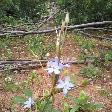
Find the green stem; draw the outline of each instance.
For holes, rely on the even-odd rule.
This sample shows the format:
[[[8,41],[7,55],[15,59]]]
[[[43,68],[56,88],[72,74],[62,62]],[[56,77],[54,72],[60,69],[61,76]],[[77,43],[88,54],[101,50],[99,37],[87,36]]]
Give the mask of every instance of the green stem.
[[[49,99],[48,97],[47,101],[46,101],[42,111],[40,112],[44,112],[44,111],[49,100]]]
[[[38,112],[38,108],[36,102],[35,104],[36,112]]]

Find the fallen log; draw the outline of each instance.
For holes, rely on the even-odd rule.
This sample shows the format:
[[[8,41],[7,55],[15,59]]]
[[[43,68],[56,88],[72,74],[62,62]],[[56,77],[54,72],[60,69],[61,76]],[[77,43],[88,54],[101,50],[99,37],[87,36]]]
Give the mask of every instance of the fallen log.
[[[16,37],[21,36],[32,35],[36,34],[51,33],[57,31],[55,30],[59,30],[62,28],[59,27],[55,29],[45,30],[40,31],[42,30],[38,31],[40,30],[36,31],[0,31],[0,37],[7,36],[8,35],[10,37]],[[71,26],[67,26],[67,28],[68,30],[79,29],[90,27],[97,27],[106,25],[110,24],[108,25],[112,25],[112,21],[105,21],[101,22],[95,22],[84,24],[77,25]]]
[[[44,67],[46,67],[46,65],[48,61],[49,60],[7,60],[5,61],[0,61],[0,72],[6,71],[10,70],[8,71],[13,71],[18,70],[16,71],[26,70],[37,69],[43,66]],[[76,64],[83,64],[94,63],[94,60],[95,59],[98,59],[99,60],[103,62],[105,60],[103,59],[98,58],[100,57],[95,57],[92,59],[91,60],[89,56],[86,60],[72,60],[62,63],[65,64],[71,64],[69,65]],[[110,61],[112,61],[111,59]]]
[[[4,61],[0,61],[0,72],[9,70],[12,71],[19,70],[17,71],[23,70],[36,69],[42,67],[42,66],[45,67],[48,60],[39,60],[35,61],[27,60],[8,60]],[[74,64],[84,64],[85,61],[83,60],[80,61],[76,60],[74,61],[68,61],[65,63]]]

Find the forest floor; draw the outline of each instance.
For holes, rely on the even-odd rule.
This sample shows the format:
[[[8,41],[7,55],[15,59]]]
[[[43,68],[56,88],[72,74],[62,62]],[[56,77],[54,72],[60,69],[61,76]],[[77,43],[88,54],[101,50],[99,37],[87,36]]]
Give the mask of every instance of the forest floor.
[[[69,91],[68,95],[76,97],[78,97],[81,90],[85,91],[85,92],[93,101],[99,103],[101,103],[106,107],[99,111],[100,112],[112,112],[112,68],[110,68],[107,72],[107,70],[103,73],[102,77],[98,78],[94,78],[96,79],[90,81],[86,86],[84,85],[83,84],[84,80],[90,80],[87,78],[85,78],[80,75],[80,71],[82,68],[88,66],[85,64],[76,64],[72,65],[67,69],[64,71],[71,77],[72,83],[73,81],[75,85],[81,85],[80,87],[76,88],[74,86],[74,89],[70,91]],[[51,89],[51,80],[49,76],[46,71],[42,68],[37,68],[36,70],[38,75],[37,76],[38,78],[33,79],[31,83],[29,85],[33,93],[33,99],[38,99],[36,98],[40,97]],[[4,81],[5,77],[1,72],[0,79],[0,112],[12,112],[10,109],[12,105],[11,102],[12,97],[16,95],[20,95],[23,93],[18,90],[12,91],[9,89],[4,88]],[[65,43],[63,48],[63,52],[61,58],[65,59],[66,60],[70,59],[74,60],[79,58],[81,54],[81,48],[80,46],[71,34],[69,35],[68,35],[65,41]],[[13,59],[34,59],[34,57],[28,52],[26,42],[25,44],[24,39],[18,40],[19,39],[15,40],[12,39],[11,44],[11,48],[13,52]],[[10,76],[15,83],[17,84],[21,84],[25,82],[30,75],[31,74],[31,70],[28,70],[24,71],[14,71]],[[62,112],[63,112],[62,106],[63,108],[63,102],[66,101],[68,102],[66,103],[72,103],[68,99],[63,96],[63,93],[59,93],[55,95],[55,98],[54,107],[62,110]],[[47,40],[45,40],[46,42],[46,44],[50,44],[53,40],[54,42],[53,36],[46,36]],[[17,105],[15,109],[16,109],[16,112],[24,112],[24,108],[21,108],[23,107]],[[96,46],[102,44],[102,47],[105,43],[102,41],[93,39],[92,41],[95,41]],[[1,50],[1,57],[5,59],[5,51],[3,50]],[[95,47],[93,51],[93,53],[94,51],[97,55],[98,47]],[[54,57],[55,52],[49,52],[51,57]],[[62,74],[62,79],[64,76],[64,74]]]

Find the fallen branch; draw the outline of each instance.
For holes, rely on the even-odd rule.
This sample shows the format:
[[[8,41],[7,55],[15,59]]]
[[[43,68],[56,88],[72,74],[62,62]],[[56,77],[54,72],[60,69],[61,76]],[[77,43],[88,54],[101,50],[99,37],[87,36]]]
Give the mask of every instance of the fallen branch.
[[[79,31],[80,33],[84,35],[89,37],[90,38],[94,37],[95,38],[99,39],[103,39],[107,40],[112,41],[112,35],[107,35],[99,36],[93,35],[89,33],[86,33],[82,31]]]
[[[33,34],[31,35],[36,34],[50,33],[57,31],[55,30],[60,30],[60,27],[57,27],[59,28],[49,30],[35,31],[1,31],[0,33],[0,37],[7,36],[7,35],[11,37],[24,36],[28,35],[31,34],[29,35]],[[112,21],[104,21],[102,22],[95,22],[84,24],[76,25],[72,26],[68,26],[67,29],[69,30],[78,29],[90,27],[96,27],[103,26],[108,24],[112,24]]]
[[[84,28],[80,30],[87,31],[87,30],[90,31],[103,31],[112,32],[112,28],[108,27],[99,28],[89,27],[88,28]]]
[[[0,72],[7,71],[13,71],[18,70],[16,71],[26,70],[37,69],[43,67],[41,66],[45,67],[48,61],[49,60],[40,60],[34,61],[36,60],[32,61],[34,60],[7,60],[5,61],[0,61]],[[101,60],[99,57],[96,57],[95,56],[93,60],[92,58],[91,60],[89,56],[88,59],[84,60],[73,60],[62,63],[64,64],[68,64],[66,63],[71,64],[83,64],[94,63],[94,60],[95,58],[96,60],[97,59],[102,62],[104,62],[104,61],[103,57]],[[112,61],[112,60],[108,60],[111,61]]]
[[[8,60],[6,61],[0,61],[0,69],[1,73],[3,71],[11,70],[12,71],[19,70],[23,70],[36,69],[41,67],[40,62],[43,64],[41,65],[45,67],[47,62],[47,60],[39,60],[35,61],[27,60]],[[85,61],[83,60],[80,61],[77,60],[73,61],[69,61],[65,63],[76,64],[84,64]]]

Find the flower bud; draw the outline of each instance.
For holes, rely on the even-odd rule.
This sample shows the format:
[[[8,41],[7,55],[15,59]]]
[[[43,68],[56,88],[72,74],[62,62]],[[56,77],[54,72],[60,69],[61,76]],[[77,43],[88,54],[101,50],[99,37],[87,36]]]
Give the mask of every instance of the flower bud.
[[[65,23],[68,24],[69,22],[69,13],[67,12],[65,19]]]
[[[65,21],[62,20],[61,31],[64,31],[65,25]]]

